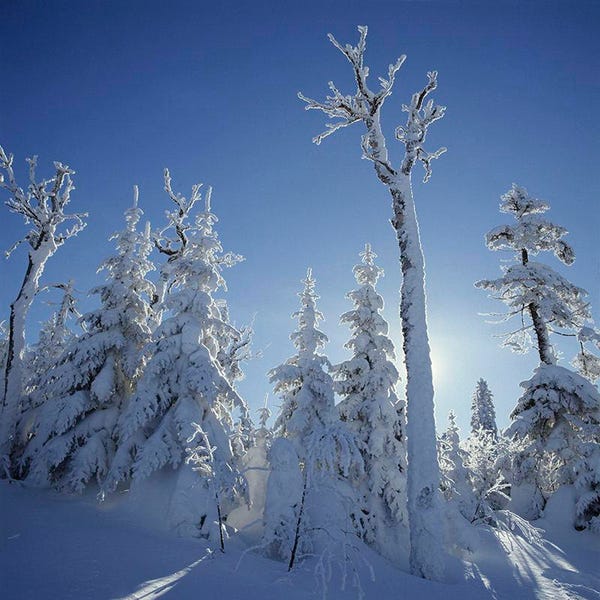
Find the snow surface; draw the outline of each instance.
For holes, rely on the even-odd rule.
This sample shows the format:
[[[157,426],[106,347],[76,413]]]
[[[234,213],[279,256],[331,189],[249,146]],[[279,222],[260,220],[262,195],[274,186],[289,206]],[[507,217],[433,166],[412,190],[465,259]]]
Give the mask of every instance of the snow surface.
[[[340,572],[336,567],[325,591],[314,576],[317,559],[307,559],[289,574],[285,565],[251,552],[236,535],[227,540],[225,554],[209,550],[203,541],[175,537],[162,531],[158,525],[128,504],[126,495],[98,504],[93,494],[72,498],[61,496],[54,492],[29,489],[0,480],[0,596],[7,600],[104,600],[109,599],[150,600],[161,597],[173,599],[269,600],[313,598],[357,598],[357,591],[348,584],[345,592],[341,588]],[[573,505],[567,496],[573,491],[567,487],[548,503],[545,519],[537,520],[535,528],[511,513],[500,513],[501,528],[496,530],[483,526],[471,530],[474,551],[461,560],[452,557],[446,567],[447,583],[422,580],[397,570],[363,545],[360,552],[372,567],[376,579],[372,581],[366,563],[360,573],[365,598],[381,600],[391,598],[462,599],[600,599],[600,537],[588,532],[574,532],[563,506]]]

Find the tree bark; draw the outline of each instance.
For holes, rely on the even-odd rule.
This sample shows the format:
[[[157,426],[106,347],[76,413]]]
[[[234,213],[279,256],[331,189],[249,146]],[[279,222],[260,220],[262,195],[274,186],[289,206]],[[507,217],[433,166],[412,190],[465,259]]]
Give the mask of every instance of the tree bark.
[[[546,324],[543,318],[539,313],[539,306],[534,301],[527,306],[532,320],[533,326],[536,336],[540,361],[545,364],[552,365],[556,363],[551,342],[550,341]],[[521,249],[522,263],[524,266],[528,264],[528,253],[527,249]]]

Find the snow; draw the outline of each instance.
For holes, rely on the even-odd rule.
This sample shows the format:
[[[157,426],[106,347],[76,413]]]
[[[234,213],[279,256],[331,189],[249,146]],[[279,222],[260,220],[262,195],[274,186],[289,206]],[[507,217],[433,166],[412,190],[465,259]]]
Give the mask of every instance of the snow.
[[[99,504],[92,493],[72,499],[49,491],[28,489],[0,480],[0,576],[4,597],[31,600],[59,598],[63,600],[150,599],[195,600],[199,597],[253,600],[296,600],[322,597],[322,588],[315,577],[316,558],[306,560],[289,574],[285,565],[250,551],[238,535],[230,538],[225,554],[209,549],[204,540],[178,538],[160,529],[158,523],[134,508],[124,495]],[[600,537],[588,532],[575,532],[569,525],[565,497],[555,497],[546,508],[546,517],[531,526],[510,513],[501,512],[502,528],[497,531],[484,526],[473,529],[474,549],[462,559],[452,558],[447,562],[447,583],[427,581],[398,570],[364,546],[360,546],[360,555],[371,565],[375,578],[373,582],[366,562],[359,568],[365,598],[425,598],[432,600],[497,598],[524,599],[600,599]],[[340,570],[334,570],[326,598],[357,598],[357,592],[348,581],[346,591],[341,591]],[[158,484],[145,497],[150,506],[162,489]]]

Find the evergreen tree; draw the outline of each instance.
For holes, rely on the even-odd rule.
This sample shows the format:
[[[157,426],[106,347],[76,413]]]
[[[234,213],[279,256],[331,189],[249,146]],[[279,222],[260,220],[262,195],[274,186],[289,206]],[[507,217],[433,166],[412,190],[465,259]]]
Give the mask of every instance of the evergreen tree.
[[[352,351],[352,358],[334,367],[333,372],[336,379],[336,390],[343,398],[338,407],[342,419],[356,438],[364,461],[365,477],[355,483],[360,499],[352,516],[362,538],[388,557],[392,555],[394,542],[391,538],[399,523],[406,521],[406,450],[404,445],[402,420],[404,413],[403,403],[398,399],[395,389],[400,377],[392,362],[395,358],[393,344],[388,335],[388,325],[382,315],[383,300],[374,287],[384,271],[373,263],[376,256],[368,243],[361,254],[362,262],[354,267],[355,278],[360,287],[346,295],[354,303],[354,309],[342,315],[341,322],[348,324],[352,331],[352,338],[344,345]]]
[[[165,248],[170,248],[169,283],[163,305],[158,307],[168,315],[154,333],[154,338],[148,348],[149,360],[135,392],[117,424],[119,448],[104,487],[108,491],[113,490],[120,481],[131,476],[138,482],[168,467],[175,471],[168,518],[180,532],[208,537],[221,536],[221,530],[214,525],[226,516],[229,506],[244,485],[234,462],[231,445],[231,405],[243,412],[247,407],[225,376],[217,358],[220,347],[217,339],[231,326],[223,320],[213,294],[226,285],[221,273],[223,268],[235,264],[240,258],[231,254],[224,254],[214,226],[218,219],[210,210],[210,187],[205,196],[205,209],[191,222],[191,209],[201,197],[199,185],[194,186],[189,199],[173,192],[169,172],[165,170],[165,187],[176,208],[167,214],[176,238],[165,242]],[[184,460],[196,448],[198,427],[202,432],[201,438],[209,445],[211,470],[219,473],[220,520],[216,514],[212,484],[208,477],[199,482],[191,464]]]
[[[502,277],[492,280],[482,280],[475,283],[476,287],[489,290],[510,307],[504,321],[519,315],[524,325],[506,336],[505,345],[518,352],[526,352],[531,344],[531,329],[534,333],[536,344],[541,362],[550,365],[555,364],[556,360],[550,339],[549,333],[556,330],[563,334],[574,335],[591,317],[586,291],[572,284],[548,265],[532,261],[531,257],[543,252],[551,252],[565,265],[572,264],[575,257],[573,249],[563,239],[567,230],[539,216],[549,210],[549,205],[530,196],[525,189],[513,184],[512,189],[502,196],[500,206],[501,212],[512,214],[516,221],[514,225],[502,225],[490,231],[485,239],[490,250],[509,250],[514,253],[515,263],[506,268]]]
[[[549,496],[563,485],[575,485],[578,494],[578,526],[597,524],[600,513],[600,491],[598,483],[600,476],[597,447],[600,442],[600,395],[596,387],[583,377],[565,368],[554,365],[540,365],[530,380],[521,383],[524,392],[511,414],[513,422],[507,431],[519,444],[519,450],[513,458],[513,485],[525,489],[520,508],[529,518],[538,518]]]
[[[461,449],[459,431],[453,411],[450,411],[448,417],[448,426],[446,430],[441,436],[439,441],[440,457],[440,464],[442,476],[441,488],[445,499],[459,511],[462,516],[470,522],[475,520],[477,502],[472,488],[469,472],[465,465],[467,458],[467,453]]]
[[[493,397],[486,381],[482,378],[478,380],[472,401],[471,430],[474,435],[480,430],[491,433],[493,437],[497,437],[497,431],[495,410],[493,401]]]
[[[153,267],[147,258],[152,248],[147,232],[141,235],[136,228],[142,212],[137,205],[137,189],[133,207],[125,211],[126,229],[110,237],[116,242],[117,253],[102,263],[99,269],[106,273],[106,282],[90,291],[99,296],[101,305],[98,309],[86,313],[82,318],[84,333],[66,347],[56,367],[51,370],[45,384],[48,398],[39,411],[34,428],[34,434],[25,451],[23,459],[25,465],[29,463],[29,479],[39,485],[50,484],[59,489],[80,492],[93,477],[100,481],[106,474],[114,452],[114,429],[120,410],[132,391],[143,365],[141,350],[151,335],[148,327],[149,311],[148,298],[154,291],[153,285],[144,277]]]
[[[334,402],[334,387],[332,378],[324,369],[330,365],[328,359],[318,352],[327,341],[326,335],[317,328],[322,316],[316,307],[315,281],[309,268],[301,297],[301,308],[292,317],[298,319],[298,329],[290,336],[297,350],[296,354],[270,372],[270,378],[283,404],[275,423],[275,438],[270,452],[271,472],[269,479],[264,519],[265,525],[263,544],[273,556],[286,560],[290,569],[305,552],[314,550],[321,544],[343,543],[350,528],[350,510],[356,499],[346,480],[362,476],[363,470],[362,460],[353,435],[339,419]]]

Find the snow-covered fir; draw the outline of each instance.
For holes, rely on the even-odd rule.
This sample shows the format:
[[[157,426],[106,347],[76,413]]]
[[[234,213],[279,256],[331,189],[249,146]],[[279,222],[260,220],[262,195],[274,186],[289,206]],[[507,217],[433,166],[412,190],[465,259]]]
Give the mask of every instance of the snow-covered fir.
[[[355,307],[341,316],[341,322],[347,324],[352,332],[352,337],[345,345],[352,353],[352,357],[333,368],[336,390],[343,399],[338,405],[341,418],[355,435],[364,463],[365,477],[354,482],[360,499],[352,514],[360,536],[384,555],[392,559],[399,544],[400,524],[406,525],[406,451],[404,443],[404,402],[398,399],[396,392],[399,376],[393,362],[396,358],[392,341],[388,336],[388,325],[381,313],[384,306],[383,298],[376,291],[376,284],[383,271],[375,263],[376,254],[372,250],[370,244],[366,244],[364,251],[360,255],[363,260],[352,269],[359,287],[346,295]]]
[[[137,225],[143,213],[137,205],[137,189],[133,206],[125,212],[126,228],[110,238],[115,241],[117,253],[104,261],[98,270],[106,273],[106,282],[92,289],[90,293],[99,297],[101,306],[80,318],[84,332],[67,345],[54,368],[50,370],[42,384],[46,389],[46,398],[37,415],[32,428],[31,438],[23,454],[22,466],[29,480],[38,485],[50,484],[60,489],[79,492],[94,478],[100,483],[107,475],[115,450],[115,426],[121,410],[131,394],[144,364],[143,349],[150,336],[149,322],[150,314],[148,302],[155,286],[145,277],[153,267],[148,257],[152,247],[147,230],[143,233],[137,232]]]
[[[513,422],[507,432],[519,443],[515,453],[511,472],[513,485],[511,507],[528,518],[539,518],[550,496],[564,486],[574,485],[576,490],[577,513],[574,525],[597,529],[600,515],[600,466],[598,451],[600,440],[600,394],[597,388],[580,375],[560,366],[543,364],[538,367],[530,380],[521,383],[524,392],[511,414]]]
[[[357,498],[348,482],[360,478],[364,473],[363,461],[354,434],[340,419],[334,403],[334,384],[331,376],[326,370],[330,365],[328,358],[318,351],[327,343],[327,336],[317,328],[322,317],[316,306],[315,280],[309,268],[301,294],[301,308],[291,316],[298,320],[298,328],[290,336],[298,352],[269,373],[275,392],[282,401],[274,432],[277,437],[273,440],[269,455],[271,470],[268,481],[264,520],[263,545],[269,554],[288,562],[290,570],[296,561],[310,552],[337,552],[346,548],[348,537],[353,528],[351,517]]]
[[[473,395],[471,407],[471,430],[473,434],[481,430],[489,432],[496,438],[497,432],[496,417],[493,396],[486,381],[482,378],[478,380],[475,391]]]
[[[231,406],[246,415],[246,405],[225,376],[217,358],[220,348],[219,341],[231,327],[223,318],[213,294],[226,285],[221,270],[238,262],[239,257],[224,252],[214,227],[218,219],[211,211],[211,189],[204,196],[205,208],[194,217],[191,210],[201,198],[199,186],[194,186],[189,199],[172,191],[170,173],[165,171],[165,188],[175,207],[167,213],[171,228],[165,228],[161,242],[170,251],[169,278],[163,304],[159,308],[165,316],[147,348],[149,359],[135,391],[117,423],[118,450],[103,487],[110,492],[122,481],[131,477],[138,482],[157,474],[170,473],[171,496],[167,509],[169,522],[182,533],[219,538],[221,534],[218,523],[244,492],[244,483],[234,459],[231,445],[232,427]],[[199,443],[194,437],[199,429],[210,450],[211,469],[220,474],[221,519],[217,516],[211,477],[202,479],[186,459]],[[173,231],[174,239],[165,239],[167,230]]]

